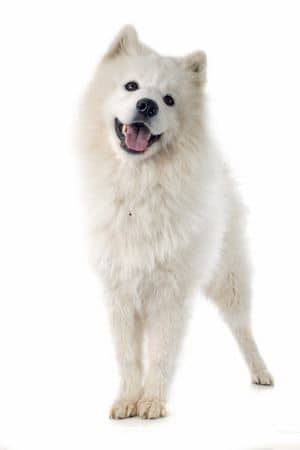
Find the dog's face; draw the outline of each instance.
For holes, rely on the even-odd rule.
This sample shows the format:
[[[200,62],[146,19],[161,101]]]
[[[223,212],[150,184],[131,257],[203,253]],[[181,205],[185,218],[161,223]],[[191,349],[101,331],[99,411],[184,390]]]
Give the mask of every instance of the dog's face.
[[[199,91],[205,79],[206,58],[204,52],[196,52],[182,59],[163,57],[141,44],[134,29],[128,25],[118,35],[101,62],[95,82],[101,94],[101,103],[100,110],[114,151],[123,157],[129,157],[138,160],[147,158],[167,147],[174,139],[178,139],[188,125],[188,121],[197,115],[199,107]]]

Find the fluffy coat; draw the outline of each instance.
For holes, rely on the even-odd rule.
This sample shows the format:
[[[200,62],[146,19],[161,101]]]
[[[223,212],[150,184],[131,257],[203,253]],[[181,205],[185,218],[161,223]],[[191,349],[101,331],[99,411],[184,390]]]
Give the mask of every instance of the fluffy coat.
[[[110,413],[112,418],[123,418],[138,415],[145,418],[157,418],[165,415],[168,389],[185,327],[189,308],[189,301],[196,289],[201,289],[215,302],[236,338],[247,363],[254,383],[271,385],[272,379],[258,351],[251,332],[250,319],[250,270],[244,234],[244,209],[229,172],[221,156],[211,141],[205,119],[205,100],[203,89],[206,76],[206,58],[204,52],[196,52],[184,58],[162,57],[140,42],[134,29],[128,25],[119,34],[100,63],[83,99],[81,111],[80,145],[93,264],[103,283],[110,315],[121,379],[119,391]],[[159,104],[159,113],[151,125],[151,132],[162,136],[144,154],[130,155],[123,150],[114,129],[114,118],[129,124],[137,99],[148,96]],[[130,80],[137,80],[141,88],[136,92],[126,92],[123,85]],[[170,109],[163,102],[163,95],[172,92],[176,104]],[[147,337],[147,363],[144,365],[143,344]]]

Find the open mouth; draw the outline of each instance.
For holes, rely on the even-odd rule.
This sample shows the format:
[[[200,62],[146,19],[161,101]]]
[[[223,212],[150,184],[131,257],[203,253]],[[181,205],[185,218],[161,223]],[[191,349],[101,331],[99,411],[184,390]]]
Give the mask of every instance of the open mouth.
[[[121,147],[129,153],[133,154],[137,154],[144,153],[152,144],[160,139],[161,135],[156,135],[152,134],[150,130],[146,124],[142,122],[134,122],[130,124],[124,124],[115,117],[115,130],[117,135],[120,140]]]

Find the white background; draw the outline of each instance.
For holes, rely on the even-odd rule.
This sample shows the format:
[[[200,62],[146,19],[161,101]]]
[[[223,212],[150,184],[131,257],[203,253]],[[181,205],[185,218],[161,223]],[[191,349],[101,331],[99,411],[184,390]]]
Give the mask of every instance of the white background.
[[[1,2],[0,21],[0,273],[0,447],[9,450],[49,450],[187,448],[228,450],[243,449],[300,449],[300,367],[299,360],[300,326],[299,240],[300,140],[299,114],[300,110],[299,14],[297,1],[148,1],[11,1]],[[257,340],[276,381],[275,389],[254,388],[250,385],[248,373],[232,337],[210,303],[200,297],[195,299],[195,309],[171,394],[168,419],[148,422],[137,419],[113,422],[108,419],[108,410],[117,386],[117,374],[104,306],[101,300],[101,288],[88,265],[82,213],[79,197],[78,178],[72,140],[72,128],[79,98],[101,55],[120,27],[126,23],[134,23],[142,39],[162,53],[180,55],[202,47],[208,54],[208,92],[212,127],[219,143],[230,162],[250,211],[249,220],[250,244],[256,271],[254,283],[253,316]]]

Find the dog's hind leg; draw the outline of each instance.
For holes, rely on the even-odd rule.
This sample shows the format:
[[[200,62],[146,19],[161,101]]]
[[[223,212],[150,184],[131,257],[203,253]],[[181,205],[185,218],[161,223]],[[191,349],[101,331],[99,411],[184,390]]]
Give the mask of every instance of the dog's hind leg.
[[[250,284],[251,271],[244,242],[244,237],[240,225],[232,228],[225,236],[223,251],[216,271],[206,290],[207,294],[216,304],[238,343],[240,349],[250,371],[253,383],[263,385],[273,385],[273,380],[259,352],[251,330],[250,315],[250,297],[251,293]]]

